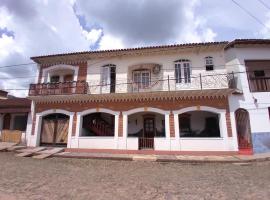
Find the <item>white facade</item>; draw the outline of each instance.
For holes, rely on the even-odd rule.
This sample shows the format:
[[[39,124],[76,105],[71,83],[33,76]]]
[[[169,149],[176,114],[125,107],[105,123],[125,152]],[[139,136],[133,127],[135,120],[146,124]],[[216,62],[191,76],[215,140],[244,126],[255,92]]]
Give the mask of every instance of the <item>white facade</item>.
[[[262,47],[249,47],[247,48],[233,48],[226,51],[225,58],[228,72],[234,71],[239,73],[236,75],[238,78],[238,88],[243,91],[243,95],[234,95],[229,97],[230,112],[233,114],[238,108],[242,108],[246,109],[249,113],[251,130],[252,136],[253,148],[256,154],[258,153],[270,151],[270,121],[269,117],[270,97],[270,92],[250,92],[248,77],[246,72],[247,68],[244,61],[253,60],[270,60],[270,48]],[[233,131],[236,132],[234,125]],[[268,69],[270,70],[270,65]]]
[[[177,151],[239,151],[238,145],[237,132],[235,117],[235,111],[240,108],[246,109],[249,113],[254,151],[259,152],[267,151],[268,146],[261,150],[257,140],[265,139],[270,141],[270,122],[269,118],[270,96],[270,92],[250,92],[245,63],[246,60],[270,60],[270,48],[252,47],[254,48],[237,48],[231,47],[225,50],[220,46],[217,48],[189,48],[178,50],[159,53],[152,53],[132,55],[110,56],[106,57],[89,59],[87,62],[87,70],[86,81],[89,86],[87,93],[89,95],[116,93],[148,92],[167,91],[195,90],[199,91],[215,89],[229,89],[228,73],[232,73],[236,80],[236,86],[242,93],[228,95],[230,126],[232,130],[232,136],[228,136],[228,126],[226,116],[227,108],[219,109],[209,106],[194,105],[178,110],[163,110],[153,107],[145,107],[139,106],[136,108],[122,112],[106,108],[106,103],[102,104],[100,108],[94,108],[84,109],[76,113],[76,134],[72,135],[72,128],[73,124],[71,121],[75,115],[73,112],[57,110],[61,113],[67,114],[70,118],[68,143],[67,148],[102,149],[138,150],[139,143],[138,138],[128,137],[128,132],[137,132],[141,127],[134,123],[142,124],[142,120],[139,114],[150,112],[157,114],[157,121],[164,121],[165,131],[165,137],[154,137],[154,150]],[[179,114],[190,111],[205,111],[210,112],[218,116],[219,121],[220,137],[212,138],[181,138],[179,131]],[[115,118],[115,132],[113,137],[85,137],[81,135],[82,121],[83,116],[90,113],[100,112],[113,114]],[[63,65],[55,65],[43,71],[43,78],[42,83],[48,82],[50,75],[58,74],[61,78],[65,74],[64,69],[73,71],[74,81],[77,81],[79,72],[79,66]],[[139,91],[134,90],[134,73],[137,70],[149,70],[150,74],[150,87],[146,89],[144,88]],[[176,74],[175,61],[184,60],[190,64],[190,80],[176,81]],[[34,135],[28,133],[29,141],[29,146],[38,146],[41,122],[44,113],[52,112],[57,113],[56,109],[40,113],[36,113],[36,125]],[[108,74],[104,75],[104,73],[110,73],[110,66],[115,66],[115,91],[111,92],[110,84],[113,78]],[[211,56],[213,60],[214,70],[206,71],[206,58]],[[123,136],[118,137],[120,113],[123,115]],[[173,114],[173,119],[175,136],[171,138],[170,114]],[[200,122],[196,124],[192,123],[193,129],[203,129],[203,123]],[[154,72],[154,66],[159,66],[158,72]],[[192,121],[197,121],[196,116],[192,116]],[[181,77],[186,72],[181,69]],[[159,123],[157,128],[161,127]]]

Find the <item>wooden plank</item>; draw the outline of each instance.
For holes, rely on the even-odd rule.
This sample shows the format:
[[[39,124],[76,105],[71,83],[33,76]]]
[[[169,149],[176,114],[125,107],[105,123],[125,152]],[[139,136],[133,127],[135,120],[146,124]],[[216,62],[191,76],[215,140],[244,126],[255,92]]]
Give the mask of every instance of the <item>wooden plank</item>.
[[[13,146],[11,147],[10,147],[6,150],[11,151],[19,150],[28,148],[25,146]]]
[[[37,159],[44,159],[49,157],[53,155],[54,154],[41,154],[33,156],[32,157],[32,158]]]
[[[16,154],[16,156],[21,157],[27,157],[33,155],[33,154],[43,150],[47,148],[44,147],[36,147],[38,148],[31,149],[27,149],[23,150],[23,153]]]
[[[44,159],[49,157],[57,153],[63,152],[64,150],[64,148],[54,148],[52,149],[46,150],[38,152],[36,152],[40,155],[36,155],[31,158],[40,159]]]
[[[54,154],[59,153],[64,151],[64,148],[51,148],[53,149],[49,149],[42,151],[36,152],[39,154]]]
[[[16,143],[4,142],[0,142],[0,151],[2,151],[6,150],[11,147],[16,145]]]

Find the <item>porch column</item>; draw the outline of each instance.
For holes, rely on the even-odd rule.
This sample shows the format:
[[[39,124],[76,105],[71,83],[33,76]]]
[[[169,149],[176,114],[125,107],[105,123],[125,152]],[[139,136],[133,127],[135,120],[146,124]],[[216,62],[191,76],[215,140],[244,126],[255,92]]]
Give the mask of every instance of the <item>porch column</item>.
[[[170,127],[171,129],[170,124],[170,114],[165,114],[165,133],[166,139],[170,139]]]
[[[114,141],[115,145],[115,149],[118,149],[118,144],[119,130],[119,114],[115,114],[117,115],[114,115],[114,119],[115,117],[114,122],[114,139],[115,143]]]
[[[180,138],[179,122],[179,114],[175,114],[173,115],[174,117],[174,129],[175,133],[173,134],[175,134],[175,138],[179,140]]]
[[[40,142],[40,136],[41,128],[42,120],[42,116],[39,114],[34,115],[36,116],[35,119],[35,125],[34,129],[35,128],[32,136],[30,140],[30,146],[34,146],[34,147],[38,146],[38,145]]]
[[[71,148],[72,140],[73,129],[73,125],[74,113],[70,113],[69,118],[69,124],[68,133],[67,148]]]
[[[122,114],[123,116],[123,130],[122,128],[123,132],[123,139],[124,145],[123,145],[126,150],[127,148],[127,140],[128,132],[127,134],[128,130],[128,115],[126,114]]]
[[[79,143],[80,131],[82,127],[82,117],[81,112],[77,112],[76,128],[75,136],[73,136],[73,139],[72,148],[79,148]]]
[[[229,144],[228,143],[228,132],[226,118],[226,111],[222,112],[220,112],[219,117],[219,124],[221,135],[221,136],[224,140],[224,144],[226,144],[226,146],[224,146],[225,150],[229,150],[227,148]]]
[[[232,150],[237,151],[238,151],[238,140],[237,136],[236,123],[235,114],[234,112],[230,112],[231,123],[232,133],[232,143],[233,147],[232,145]]]

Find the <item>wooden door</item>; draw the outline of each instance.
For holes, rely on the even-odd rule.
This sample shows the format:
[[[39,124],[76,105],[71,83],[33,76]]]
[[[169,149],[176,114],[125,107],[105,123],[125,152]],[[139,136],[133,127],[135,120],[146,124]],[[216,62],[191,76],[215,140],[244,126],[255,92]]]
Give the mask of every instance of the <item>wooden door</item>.
[[[251,132],[250,123],[249,114],[246,110],[242,109],[238,109],[235,113],[236,124],[238,140],[238,144],[239,150],[246,149],[252,149]]]
[[[67,144],[68,130],[69,124],[69,120],[68,116],[63,115],[59,115],[55,114],[57,115],[52,115],[44,118],[43,120],[41,134],[41,142],[40,140],[41,145],[47,145],[52,146],[65,145]]]

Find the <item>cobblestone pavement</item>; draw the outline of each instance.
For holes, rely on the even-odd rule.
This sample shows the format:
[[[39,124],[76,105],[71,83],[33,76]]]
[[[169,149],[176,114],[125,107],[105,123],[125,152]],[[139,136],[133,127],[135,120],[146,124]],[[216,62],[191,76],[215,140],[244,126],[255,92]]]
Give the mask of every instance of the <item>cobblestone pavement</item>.
[[[30,158],[19,158],[14,156],[13,153],[0,153],[0,200],[23,200],[27,199],[31,200],[35,199],[39,200],[48,199],[52,200],[57,199],[65,200],[74,199],[80,199],[84,200],[91,199],[105,199],[116,200],[127,199],[131,200],[136,199],[162,199],[166,200],[185,199],[269,199],[270,195],[270,161],[251,163],[247,165],[231,164],[192,164],[170,163],[122,161],[94,160],[81,159],[53,158],[42,160],[37,160]]]

